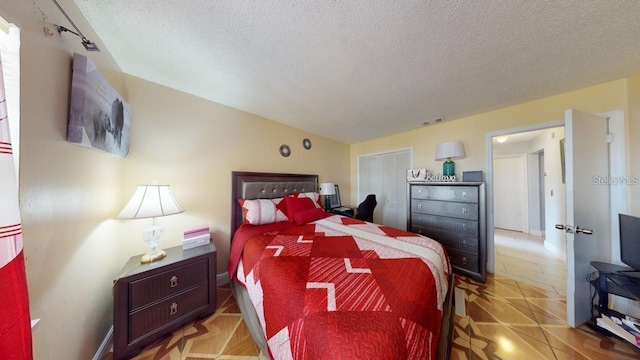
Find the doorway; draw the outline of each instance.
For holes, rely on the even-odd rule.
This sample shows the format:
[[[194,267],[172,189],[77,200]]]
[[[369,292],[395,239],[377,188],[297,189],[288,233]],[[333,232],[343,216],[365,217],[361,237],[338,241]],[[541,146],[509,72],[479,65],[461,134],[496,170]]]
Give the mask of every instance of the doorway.
[[[494,242],[495,274],[499,275],[562,295],[566,295],[566,262],[564,249],[566,238],[562,232],[545,233],[545,228],[553,228],[555,223],[564,223],[564,185],[562,180],[561,149],[561,141],[564,137],[564,127],[552,127],[544,129],[520,132],[494,137],[492,141],[493,151],[494,225]],[[549,161],[544,161],[545,155],[549,156]]]
[[[492,132],[486,134],[485,138],[487,182],[487,272],[495,273],[494,213],[494,194],[496,190],[493,183],[493,146],[492,141],[494,137],[530,131],[564,126],[566,120],[560,120],[552,122]],[[589,261],[593,256],[583,256],[577,263],[574,251],[577,251],[573,241],[569,244],[567,240],[567,322],[572,326],[578,325],[586,314],[577,311],[576,301],[582,310],[583,304],[589,301],[588,296],[582,296],[584,292],[584,287],[588,287],[588,283],[582,275],[585,266],[589,267]],[[609,164],[607,177],[622,177],[626,175],[625,115],[623,109],[596,114],[607,120],[608,129],[606,137],[608,145],[608,152]],[[627,186],[608,186],[609,198],[607,210],[610,220],[609,225],[599,230],[601,241],[605,241],[608,248],[607,252],[614,263],[620,261],[619,236],[617,214],[626,212],[627,206],[626,198]],[[589,180],[594,175],[581,174],[579,178]],[[544,233],[548,234],[559,230],[548,227]],[[565,113],[565,119],[576,111],[568,109]],[[590,205],[586,210],[582,204],[578,209],[583,213],[590,210]],[[567,182],[573,183],[573,176],[567,172]],[[544,163],[549,162],[550,154],[544,153]],[[567,197],[565,204],[573,203],[574,197]],[[573,219],[573,210],[568,214],[570,208],[566,207],[567,215]],[[579,281],[582,293],[575,289]],[[575,164],[572,158],[567,158],[568,163]],[[579,250],[583,253],[586,246],[582,246]],[[569,261],[569,251],[571,251],[571,265]],[[545,193],[549,194],[551,189],[545,189]],[[597,173],[607,173],[606,169]],[[580,266],[580,274],[575,273]],[[580,319],[576,320],[576,315],[580,315]],[[547,205],[547,212],[552,209]],[[588,195],[581,198],[589,198]]]

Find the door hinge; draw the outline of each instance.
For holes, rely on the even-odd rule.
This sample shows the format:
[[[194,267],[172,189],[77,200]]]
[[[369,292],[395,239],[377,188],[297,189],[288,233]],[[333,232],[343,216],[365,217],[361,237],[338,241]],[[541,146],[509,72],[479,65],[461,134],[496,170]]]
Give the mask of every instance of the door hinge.
[[[613,141],[613,134],[609,133],[606,136],[606,140],[608,144],[612,143]]]

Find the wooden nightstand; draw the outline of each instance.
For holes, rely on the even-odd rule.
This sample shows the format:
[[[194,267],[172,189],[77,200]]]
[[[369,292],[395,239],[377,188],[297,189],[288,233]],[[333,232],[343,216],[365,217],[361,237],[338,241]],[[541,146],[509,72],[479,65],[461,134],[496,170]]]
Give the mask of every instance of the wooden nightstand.
[[[114,283],[113,291],[114,301],[114,326],[113,355],[114,359],[128,358],[139,352],[141,348],[193,320],[211,315],[216,310],[216,246],[212,243],[207,246],[203,246],[183,251],[181,246],[165,249],[168,256],[158,261],[146,264],[140,264],[141,255],[132,257],[120,272]]]

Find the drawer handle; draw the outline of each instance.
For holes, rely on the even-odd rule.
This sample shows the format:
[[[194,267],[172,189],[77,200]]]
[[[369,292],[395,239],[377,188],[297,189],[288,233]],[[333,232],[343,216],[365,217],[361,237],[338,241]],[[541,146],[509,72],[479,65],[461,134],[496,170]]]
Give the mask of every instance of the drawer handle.
[[[170,287],[173,288],[177,286],[178,284],[178,280],[177,276],[174,275],[170,280]]]
[[[172,315],[176,314],[178,310],[178,306],[177,303],[174,302],[170,307],[170,315]]]
[[[467,265],[468,262],[466,256],[463,256],[463,257],[462,261],[463,259],[463,264],[466,265]]]
[[[462,213],[465,214],[467,213],[467,208],[462,208]]]
[[[463,248],[466,248],[467,247],[467,243],[466,240],[463,240],[462,242]]]
[[[462,192],[462,196],[466,198],[467,196],[467,192]]]
[[[422,194],[422,190],[418,190],[418,194]]]
[[[464,230],[468,229],[467,228],[467,225],[466,224],[462,224],[463,231]]]
[[[417,206],[418,209],[421,209],[422,207],[422,203],[418,203]]]

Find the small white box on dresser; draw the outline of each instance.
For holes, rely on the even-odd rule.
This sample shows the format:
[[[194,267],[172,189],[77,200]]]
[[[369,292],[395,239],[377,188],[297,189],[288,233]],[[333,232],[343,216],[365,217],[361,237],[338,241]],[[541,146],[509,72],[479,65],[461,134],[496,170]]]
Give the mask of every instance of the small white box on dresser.
[[[183,250],[191,249],[199,246],[208,245],[210,242],[210,238],[209,227],[202,227],[199,228],[188,230],[184,232],[183,243]]]

